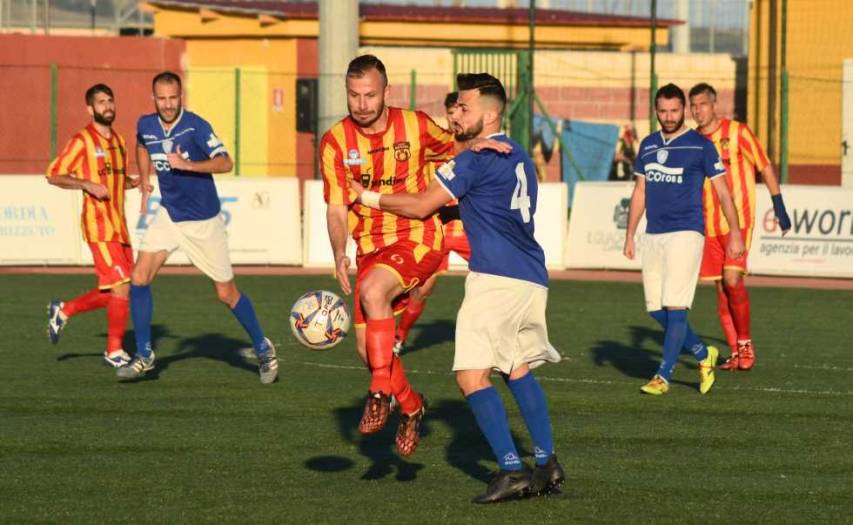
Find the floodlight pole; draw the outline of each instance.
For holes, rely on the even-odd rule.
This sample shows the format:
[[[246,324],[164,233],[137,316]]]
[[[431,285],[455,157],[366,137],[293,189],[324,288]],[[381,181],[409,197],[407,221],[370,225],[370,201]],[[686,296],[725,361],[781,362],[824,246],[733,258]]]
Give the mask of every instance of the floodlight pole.
[[[649,110],[650,132],[656,132],[657,126],[654,97],[657,90],[656,59],[656,36],[657,14],[657,0],[651,0],[651,32],[650,55],[650,79],[649,102]]]
[[[787,0],[782,0],[781,25],[781,70],[780,133],[780,179],[782,183],[787,183],[789,176],[789,121],[790,117],[789,110],[789,77],[787,67]]]
[[[530,0],[529,9],[529,52],[528,73],[527,77],[529,82],[528,89],[528,110],[529,114],[528,119],[528,153],[533,157],[534,121],[534,104],[535,100],[534,83],[534,56],[535,50],[536,0]]]

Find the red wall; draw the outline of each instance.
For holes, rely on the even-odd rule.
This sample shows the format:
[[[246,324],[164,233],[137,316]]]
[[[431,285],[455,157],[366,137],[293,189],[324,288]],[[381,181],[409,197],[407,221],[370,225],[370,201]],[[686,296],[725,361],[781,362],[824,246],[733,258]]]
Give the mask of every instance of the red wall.
[[[57,151],[61,149],[70,136],[89,122],[84,99],[86,89],[96,83],[107,83],[115,93],[117,116],[113,127],[126,138],[130,152],[135,148],[135,124],[139,115],[153,111],[149,84],[153,75],[165,69],[181,72],[185,45],[182,41],[153,38],[125,37],[70,37],[27,35],[0,35],[0,100],[5,101],[0,107],[0,174],[43,173],[50,161],[50,65],[56,63],[58,70],[57,117]],[[131,153],[131,174],[136,170]]]

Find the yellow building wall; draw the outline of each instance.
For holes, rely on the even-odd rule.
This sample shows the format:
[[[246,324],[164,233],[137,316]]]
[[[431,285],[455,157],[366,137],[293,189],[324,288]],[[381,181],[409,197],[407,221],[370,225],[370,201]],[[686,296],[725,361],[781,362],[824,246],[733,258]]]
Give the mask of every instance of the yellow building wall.
[[[788,151],[790,164],[837,165],[841,162],[840,146],[842,131],[842,66],[844,58],[853,58],[853,10],[848,0],[788,0],[787,31],[787,67],[789,74],[789,144]],[[768,142],[768,100],[770,93],[770,77],[776,77],[776,104],[777,112],[772,121],[776,158],[778,162],[781,116],[778,111],[781,106],[781,11],[778,16],[777,45],[778,60],[774,68],[770,61],[770,0],[756,0],[751,11],[749,66],[748,101],[751,123],[762,141]]]
[[[223,40],[189,39],[187,43],[187,59],[188,75],[191,80],[190,101],[212,124],[234,154],[235,108],[235,70],[238,66],[241,71],[240,175],[296,176],[296,119],[295,115],[296,41],[289,39],[233,39]]]

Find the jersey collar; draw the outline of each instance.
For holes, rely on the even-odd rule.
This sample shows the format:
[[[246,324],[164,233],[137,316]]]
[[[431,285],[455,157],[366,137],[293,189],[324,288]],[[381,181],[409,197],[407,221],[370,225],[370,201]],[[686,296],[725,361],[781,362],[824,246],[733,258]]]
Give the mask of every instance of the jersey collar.
[[[488,139],[496,137],[505,135],[505,133],[503,132],[495,132],[497,133],[493,133],[485,137],[486,138]]]
[[[681,132],[674,136],[669,139],[666,139],[663,134],[662,129],[659,133],[664,146],[668,146],[678,138],[682,136],[691,129],[687,127],[684,127]]]
[[[163,122],[159,115],[157,117],[158,122],[165,137],[169,137],[171,133],[177,126],[181,120],[184,113],[184,108],[182,107],[181,111],[178,116],[172,124],[168,130],[164,127]]]

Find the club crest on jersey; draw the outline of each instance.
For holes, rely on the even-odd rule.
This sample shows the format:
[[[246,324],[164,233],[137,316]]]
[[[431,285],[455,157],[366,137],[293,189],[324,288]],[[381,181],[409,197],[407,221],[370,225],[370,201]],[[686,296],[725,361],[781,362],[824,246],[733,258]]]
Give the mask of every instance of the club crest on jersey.
[[[98,158],[103,158],[105,157],[105,153],[103,149],[99,147],[96,146],[94,150],[95,157]]]
[[[361,165],[365,163],[365,160],[360,157],[358,150],[354,149],[350,149],[348,153],[348,158],[344,160],[344,164],[348,166],[357,165]]]
[[[410,143],[406,141],[407,142],[398,142],[393,145],[394,151],[394,155],[396,160],[402,162],[409,160],[411,156]]]
[[[164,152],[168,154],[169,153],[171,153],[173,146],[173,141],[169,139],[167,139],[162,142],[162,147]]]
[[[668,157],[668,151],[666,150],[661,150],[657,151],[656,156],[658,163],[664,164],[666,161]]]

